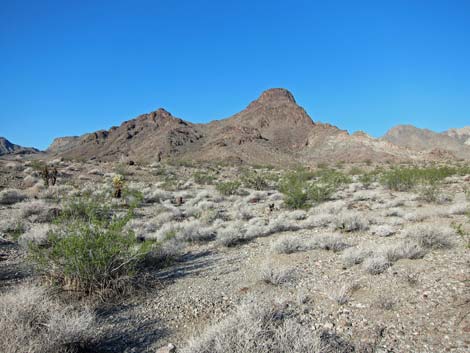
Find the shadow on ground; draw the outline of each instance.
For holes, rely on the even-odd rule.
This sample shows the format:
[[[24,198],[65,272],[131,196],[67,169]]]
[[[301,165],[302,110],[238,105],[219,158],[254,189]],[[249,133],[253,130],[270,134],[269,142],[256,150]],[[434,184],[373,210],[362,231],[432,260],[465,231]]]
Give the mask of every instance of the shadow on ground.
[[[187,276],[196,276],[200,275],[203,271],[208,269],[215,265],[216,259],[212,256],[213,252],[205,250],[207,251],[195,252],[197,253],[191,252],[186,254],[179,258],[177,262],[166,268],[155,273],[155,279],[162,281],[173,281],[177,279],[183,278]]]

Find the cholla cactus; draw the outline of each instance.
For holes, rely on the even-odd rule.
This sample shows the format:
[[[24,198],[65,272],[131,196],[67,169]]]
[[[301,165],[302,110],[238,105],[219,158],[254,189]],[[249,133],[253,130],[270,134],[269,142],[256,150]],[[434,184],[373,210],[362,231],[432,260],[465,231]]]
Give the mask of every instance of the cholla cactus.
[[[46,187],[46,189],[49,185],[49,180],[50,176],[49,174],[49,170],[47,166],[47,165],[42,168],[40,173]]]
[[[114,197],[117,198],[121,198],[122,194],[122,190],[124,185],[124,178],[120,175],[116,175],[113,179],[112,181],[114,189]]]

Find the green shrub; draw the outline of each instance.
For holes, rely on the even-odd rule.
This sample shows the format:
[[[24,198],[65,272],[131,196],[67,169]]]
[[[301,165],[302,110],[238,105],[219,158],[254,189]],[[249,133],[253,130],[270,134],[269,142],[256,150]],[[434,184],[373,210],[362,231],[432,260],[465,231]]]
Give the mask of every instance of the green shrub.
[[[58,218],[54,220],[54,223],[59,224],[69,223],[73,222],[94,223],[98,222],[103,223],[111,221],[111,209],[103,200],[93,199],[85,197],[75,198],[69,201],[63,209],[62,209]]]
[[[365,173],[361,175],[360,175],[358,179],[360,183],[362,183],[365,188],[368,189],[370,186],[375,180],[375,178],[373,174],[371,173]]]
[[[355,166],[351,168],[348,173],[350,175],[360,175],[364,174],[364,170],[363,170],[360,168],[356,166]]]
[[[196,183],[202,185],[209,185],[214,183],[215,178],[214,176],[207,173],[202,172],[198,171],[193,174],[193,178]]]
[[[263,173],[254,171],[252,172],[248,172],[244,173],[241,179],[245,187],[256,190],[264,190],[268,188],[269,186],[267,179]]]
[[[408,191],[415,187],[417,183],[417,180],[412,170],[408,169],[397,169],[386,172],[382,175],[381,180],[382,184],[387,188],[394,191]]]
[[[434,185],[441,181],[447,177],[458,173],[457,169],[444,166],[446,167],[434,167],[420,168],[416,167],[408,168],[397,168],[387,171],[382,174],[381,181],[384,186],[391,190],[398,191],[409,191],[419,185]]]
[[[299,209],[308,207],[308,190],[309,186],[307,180],[306,174],[299,170],[293,172],[287,173],[283,178],[279,184],[279,191],[284,194],[284,202],[288,208]]]
[[[30,243],[28,247],[30,257],[38,270],[55,283],[69,289],[82,291],[89,293],[106,289],[117,289],[124,282],[132,277],[136,272],[137,266],[151,248],[151,243],[147,242],[137,243],[133,231],[126,231],[124,227],[134,214],[132,209],[122,216],[117,216],[107,207],[90,199],[72,202],[56,221],[58,228],[49,232],[46,246]]]
[[[43,161],[37,160],[33,160],[31,163],[31,168],[37,172],[41,172],[46,166],[46,163]]]
[[[331,197],[335,190],[335,189],[332,185],[315,183],[315,184],[310,185],[308,189],[308,198],[314,202],[319,203],[326,201]]]
[[[343,174],[335,171],[323,171],[318,180],[314,182],[309,181],[312,175],[304,170],[300,169],[287,173],[281,180],[278,188],[280,192],[284,194],[284,203],[289,208],[298,209],[309,208],[313,202],[318,203],[328,200],[335,191],[338,185],[344,182]]]
[[[216,185],[216,187],[217,191],[226,196],[233,195],[236,193],[240,186],[240,182],[236,181],[229,181],[227,182],[221,182]]]
[[[318,172],[316,174],[319,180],[318,181],[323,184],[327,184],[332,186],[336,188],[344,184],[348,184],[352,182],[351,178],[343,173],[335,170],[330,169],[326,169]]]

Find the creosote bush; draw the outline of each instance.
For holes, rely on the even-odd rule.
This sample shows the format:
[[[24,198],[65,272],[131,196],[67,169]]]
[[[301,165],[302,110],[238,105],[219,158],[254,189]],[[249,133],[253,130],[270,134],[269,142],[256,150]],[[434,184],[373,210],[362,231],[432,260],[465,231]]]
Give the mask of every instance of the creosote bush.
[[[393,191],[409,191],[420,185],[436,185],[447,177],[454,175],[460,175],[467,170],[463,168],[441,167],[428,167],[426,168],[412,167],[410,168],[395,168],[382,173],[381,181],[384,186]]]
[[[202,185],[208,185],[213,184],[215,180],[215,176],[214,176],[210,174],[198,171],[193,174],[193,178],[196,183]]]
[[[241,179],[244,186],[251,189],[258,190],[266,190],[269,186],[266,176],[261,173],[262,172],[253,171],[251,172],[247,172],[242,175]]]
[[[228,181],[226,182],[221,182],[216,185],[216,187],[217,191],[226,196],[233,195],[236,193],[240,186],[240,182],[236,181]]]
[[[136,273],[137,266],[151,249],[153,243],[147,242],[138,243],[132,231],[125,231],[124,227],[133,215],[133,209],[128,210],[123,216],[118,216],[107,207],[102,205],[91,199],[83,199],[78,202],[70,204],[56,221],[57,228],[49,232],[47,236],[46,245],[30,242],[28,246],[30,256],[37,269],[52,281],[67,289],[83,291],[87,293],[103,290],[110,290],[117,289]]]
[[[370,186],[375,180],[375,175],[372,173],[365,173],[361,175],[360,175],[358,179],[358,180],[364,187],[364,188],[368,189]]]
[[[302,209],[309,208],[314,203],[319,203],[328,200],[334,192],[338,185],[342,183],[341,178],[336,175],[337,172],[322,174],[318,180],[314,182],[309,181],[313,175],[309,172],[303,169],[299,169],[288,173],[283,177],[279,184],[279,190],[284,196],[284,203],[288,208],[297,209]]]

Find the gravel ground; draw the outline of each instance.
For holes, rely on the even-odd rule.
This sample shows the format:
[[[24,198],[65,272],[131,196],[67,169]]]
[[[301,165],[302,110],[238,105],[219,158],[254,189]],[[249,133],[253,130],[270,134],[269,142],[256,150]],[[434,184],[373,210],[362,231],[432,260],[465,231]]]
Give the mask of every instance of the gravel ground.
[[[101,303],[97,306],[98,323],[96,352],[152,352],[169,343],[181,348],[188,339],[227,316],[241,303],[263,297],[299,304],[301,321],[314,333],[328,332],[336,334],[360,347],[375,347],[375,352],[470,352],[470,252],[463,239],[456,235],[450,249],[432,249],[421,259],[403,259],[396,262],[381,274],[371,275],[360,265],[344,268],[340,252],[316,249],[286,254],[275,254],[271,247],[273,242],[288,235],[307,242],[321,234],[330,233],[331,229],[315,227],[311,229],[282,232],[254,239],[246,244],[227,248],[212,242],[187,245],[182,256],[172,265],[163,269],[150,269],[148,276],[151,285],[107,304]],[[371,220],[372,225],[392,225],[397,234],[385,237],[373,235],[371,229],[341,234],[345,243],[363,249],[378,249],[399,242],[404,236],[404,229],[412,223],[451,227],[452,222],[465,223],[466,215],[448,215],[449,204],[433,205],[420,202],[415,195],[406,193],[391,193],[376,186],[371,190],[355,190],[347,187],[337,195],[338,199],[347,201],[345,207]],[[3,236],[0,240],[0,291],[13,288],[18,282],[35,280],[25,261],[24,251],[15,243],[7,242]],[[261,280],[261,271],[268,262],[275,269],[292,269],[294,278],[278,286],[265,283]],[[67,169],[72,175],[68,178],[84,183],[102,178],[98,175],[77,178],[90,166],[78,166]],[[465,198],[459,180],[454,180],[445,186],[446,192],[456,195],[452,203],[464,202]],[[145,222],[156,214],[161,205],[151,204],[139,209],[140,219]],[[144,169],[135,170],[133,179],[145,183],[152,182],[153,175]],[[257,217],[264,217],[262,213],[270,201],[262,200],[251,206]],[[0,206],[0,218],[6,218],[20,206]],[[220,209],[229,213],[233,199],[228,198],[220,203]],[[407,220],[406,216],[420,212],[427,215],[423,219]],[[280,202],[276,200],[276,210],[271,217],[281,214]],[[316,210],[312,208],[306,216],[315,214]],[[402,213],[393,216],[395,209]],[[333,205],[334,201],[321,206]],[[13,179],[7,175],[4,180]]]

